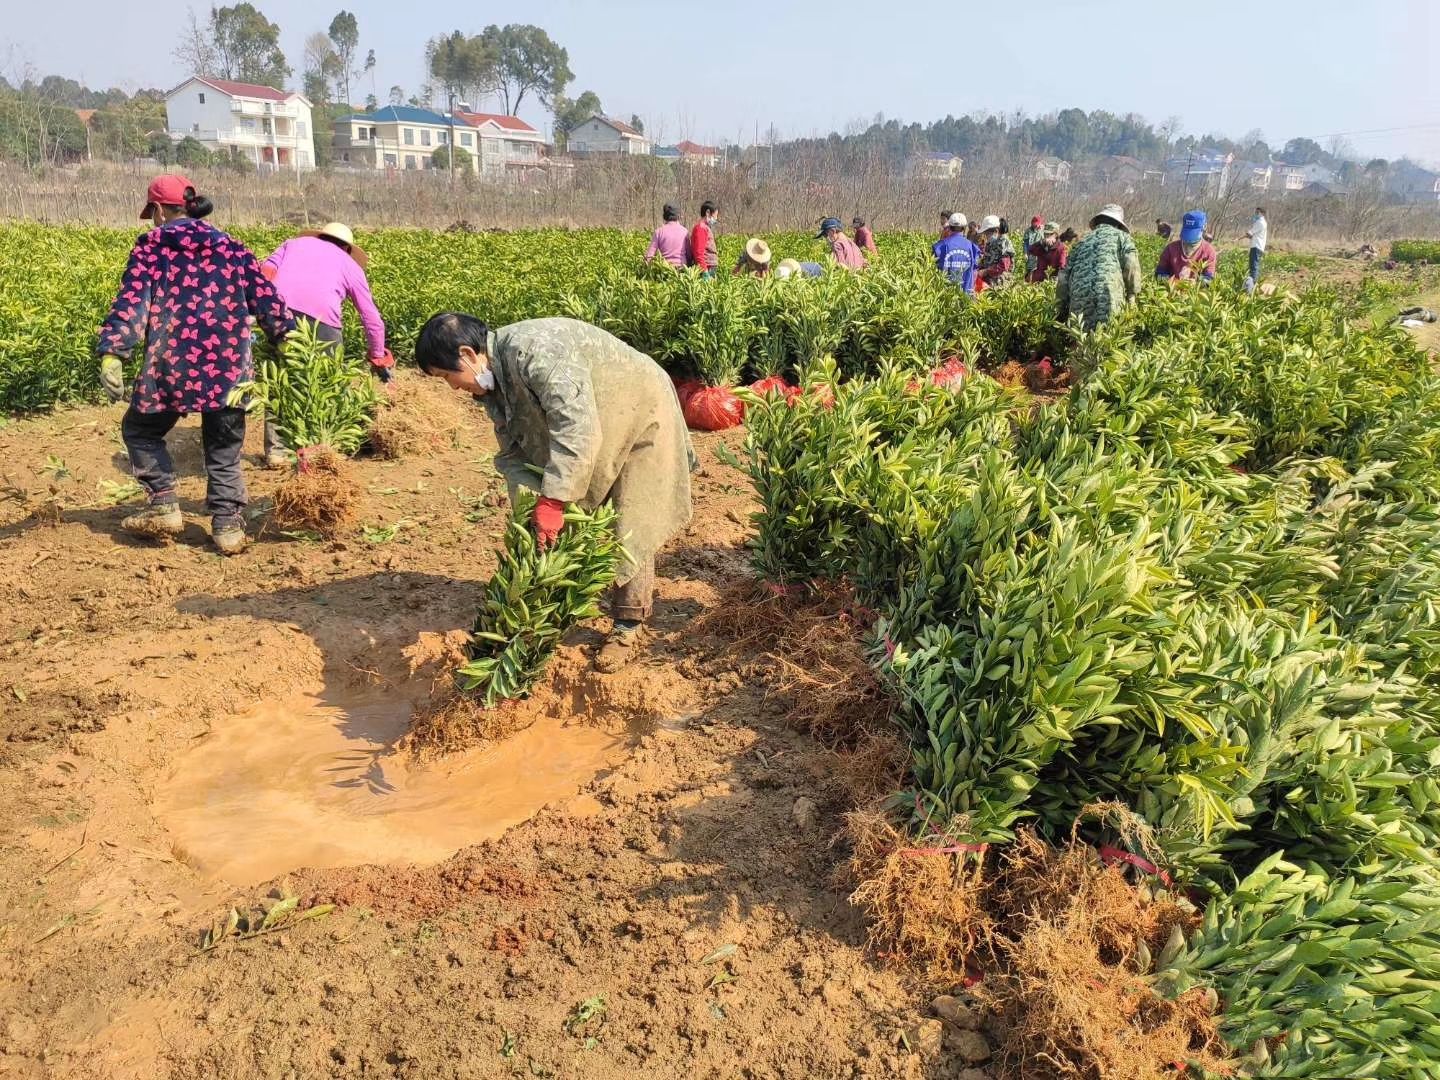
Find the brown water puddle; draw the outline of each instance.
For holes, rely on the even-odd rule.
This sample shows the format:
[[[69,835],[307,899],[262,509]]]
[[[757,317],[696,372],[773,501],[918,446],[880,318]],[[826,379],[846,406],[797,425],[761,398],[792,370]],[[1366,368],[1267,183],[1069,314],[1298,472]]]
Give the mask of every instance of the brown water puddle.
[[[497,836],[551,802],[568,798],[602,771],[622,761],[630,741],[626,734],[547,717],[496,745],[436,763],[417,765],[384,749],[406,729],[410,712],[408,702],[362,702],[341,708],[306,698],[269,703],[227,721],[184,757],[155,793],[154,814],[174,837],[176,852],[199,870],[237,885],[254,884],[299,867],[440,862],[465,845]]]

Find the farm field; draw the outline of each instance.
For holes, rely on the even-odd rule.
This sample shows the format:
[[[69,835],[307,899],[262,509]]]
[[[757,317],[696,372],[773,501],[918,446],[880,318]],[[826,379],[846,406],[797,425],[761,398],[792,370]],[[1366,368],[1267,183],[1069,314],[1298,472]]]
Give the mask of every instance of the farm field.
[[[0,694],[5,695],[0,860],[0,1066],[16,1076],[1042,1076],[1058,1056],[1084,1077],[1232,1074],[1430,1076],[1440,980],[1436,661],[1432,599],[1440,572],[1440,466],[1432,424],[1440,383],[1406,332],[1362,322],[1376,307],[1435,286],[1420,270],[1362,277],[1310,261],[1276,268],[1298,296],[1238,297],[1233,257],[1214,292],[1147,290],[1140,306],[1091,339],[1055,327],[1050,288],[1015,288],[966,307],[928,271],[921,236],[889,237],[873,271],[810,282],[699,281],[641,273],[636,234],[374,235],[371,277],[402,361],[424,317],[449,306],[504,322],[541,313],[586,317],[649,351],[678,377],[725,386],[780,374],[808,392],[751,399],[744,428],[697,434],[696,519],[661,555],[656,642],[617,676],[588,670],[604,619],[569,634],[513,736],[434,762],[387,753],[463,641],[508,515],[487,423],[442,386],[402,370],[395,407],[426,419],[428,443],[393,460],[360,454],[356,524],[334,540],[281,530],[268,520],[278,475],[257,469],[258,424],[246,453],[256,545],[235,560],[215,556],[199,526],[164,548],[118,534],[129,500],[116,406],[95,404],[91,336],[125,258],[127,233],[4,227],[0,256],[31,244],[24,280],[0,257],[0,478]],[[198,425],[177,428],[184,508],[200,521]],[[248,917],[242,933],[204,950],[201,935],[234,906]],[[776,239],[776,257],[816,258],[819,246],[798,235]],[[951,357],[971,376],[927,378]]]

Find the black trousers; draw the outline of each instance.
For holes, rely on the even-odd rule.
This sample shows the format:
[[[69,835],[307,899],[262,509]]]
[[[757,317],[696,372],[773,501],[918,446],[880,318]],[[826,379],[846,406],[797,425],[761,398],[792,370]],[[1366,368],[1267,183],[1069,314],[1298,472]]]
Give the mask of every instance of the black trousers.
[[[237,407],[201,413],[203,454],[207,478],[207,509],[216,527],[243,523],[242,512],[247,500],[241,465],[241,454],[245,433],[245,412]],[[183,414],[173,412],[141,413],[131,404],[122,421],[121,430],[134,475],[144,489],[152,505],[178,502],[174,466],[165,438]]]

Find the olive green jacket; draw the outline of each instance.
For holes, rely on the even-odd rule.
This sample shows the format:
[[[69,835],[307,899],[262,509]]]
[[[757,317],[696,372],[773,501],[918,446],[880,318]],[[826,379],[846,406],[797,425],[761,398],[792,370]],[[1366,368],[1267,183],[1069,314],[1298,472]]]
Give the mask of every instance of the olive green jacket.
[[[691,519],[690,470],[694,461],[688,434],[670,378],[655,362],[600,328],[570,318],[544,318],[515,323],[492,333],[489,357],[496,388],[480,399],[495,426],[499,449],[494,463],[513,492],[521,485],[538,491],[541,495],[591,509],[610,499],[616,508],[620,535],[632,562],[622,567],[616,581],[623,584]]]

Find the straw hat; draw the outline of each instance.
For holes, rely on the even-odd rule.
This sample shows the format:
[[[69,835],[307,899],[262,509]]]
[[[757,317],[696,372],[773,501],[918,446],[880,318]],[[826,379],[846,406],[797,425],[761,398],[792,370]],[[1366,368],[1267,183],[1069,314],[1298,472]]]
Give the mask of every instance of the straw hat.
[[[1102,220],[1106,220],[1123,230],[1129,232],[1128,226],[1125,222],[1123,208],[1117,204],[1109,204],[1102,207],[1098,213],[1092,218],[1090,224],[1092,228],[1096,227]]]
[[[770,248],[766,242],[758,238],[750,238],[745,245],[745,254],[748,261],[757,266],[763,267],[769,265],[772,255]]]
[[[338,222],[331,222],[319,229],[317,235],[330,237],[348,246],[353,246],[354,238],[352,230],[345,224]]]
[[[776,269],[776,276],[781,279],[786,279],[792,276],[799,276],[803,272],[799,261],[792,258],[787,258],[779,263]]]

